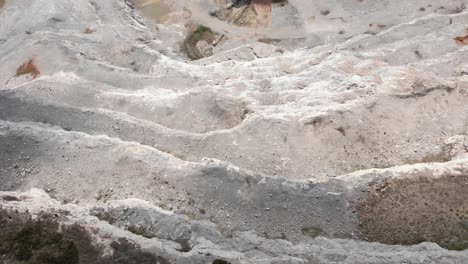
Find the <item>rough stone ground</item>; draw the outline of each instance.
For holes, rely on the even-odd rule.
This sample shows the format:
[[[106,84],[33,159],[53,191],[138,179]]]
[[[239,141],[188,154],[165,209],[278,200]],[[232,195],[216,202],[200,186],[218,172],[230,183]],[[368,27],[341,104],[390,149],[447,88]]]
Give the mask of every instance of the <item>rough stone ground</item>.
[[[0,12],[0,176],[1,234],[9,230],[13,239],[22,233],[16,222],[37,227],[36,219],[50,219],[44,230],[56,237],[59,232],[68,242],[41,243],[40,251],[61,255],[54,250],[73,244],[80,263],[89,263],[79,236],[95,241],[97,256],[137,255],[153,263],[279,263],[468,263],[468,217],[468,79],[467,74],[468,48],[463,41],[468,23],[467,1],[416,0],[410,1],[329,1],[293,0],[272,9],[270,29],[233,26],[208,14],[219,6],[208,0],[166,1],[169,14],[158,14],[158,23],[143,17],[131,1],[7,0]],[[192,25],[201,24],[227,36],[211,57],[189,62],[179,49]],[[0,241],[0,262],[21,263],[5,250],[13,240]],[[35,255],[30,258],[39,261],[44,255]],[[80,232],[69,234],[78,225]]]

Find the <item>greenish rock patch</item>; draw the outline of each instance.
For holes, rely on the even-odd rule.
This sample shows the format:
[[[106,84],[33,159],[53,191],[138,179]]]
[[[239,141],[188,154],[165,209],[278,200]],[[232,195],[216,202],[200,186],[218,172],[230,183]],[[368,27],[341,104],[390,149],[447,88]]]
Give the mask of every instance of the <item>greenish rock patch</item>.
[[[210,47],[212,43],[216,41],[217,35],[211,29],[207,27],[202,25],[198,25],[195,31],[188,35],[184,42],[183,41],[182,51],[186,53],[188,57],[192,60],[197,60],[213,55],[212,47]],[[203,51],[197,46],[201,42],[206,42],[206,44],[209,48]]]
[[[302,234],[303,234],[310,237],[315,238],[324,234],[322,229],[317,227],[305,227],[303,228],[302,229]]]

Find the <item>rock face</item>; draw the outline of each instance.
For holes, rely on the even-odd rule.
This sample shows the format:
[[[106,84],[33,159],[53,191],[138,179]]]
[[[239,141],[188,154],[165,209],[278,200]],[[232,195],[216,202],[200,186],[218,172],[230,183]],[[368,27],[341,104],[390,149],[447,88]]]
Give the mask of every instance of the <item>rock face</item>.
[[[468,254],[468,78],[468,47],[462,43],[468,21],[467,1],[416,0],[412,1],[330,1],[292,0],[272,8],[270,29],[237,27],[209,15],[218,5],[210,0],[155,2],[171,10],[169,14],[158,14],[157,24],[134,7],[150,7],[152,2],[117,0],[38,0],[6,1],[0,13],[0,261],[4,263],[468,263]],[[200,24],[227,37],[213,49],[213,56],[189,62],[181,50],[187,35],[187,23]]]

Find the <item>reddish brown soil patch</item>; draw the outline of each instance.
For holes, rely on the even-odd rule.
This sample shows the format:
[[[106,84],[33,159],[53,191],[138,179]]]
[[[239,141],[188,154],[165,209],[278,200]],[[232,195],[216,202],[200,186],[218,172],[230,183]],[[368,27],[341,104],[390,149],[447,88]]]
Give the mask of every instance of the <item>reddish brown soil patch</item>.
[[[40,74],[40,72],[38,68],[34,62],[34,59],[30,59],[29,61],[23,64],[17,68],[15,76],[16,77],[24,75],[31,75],[34,77],[32,78],[37,78]]]
[[[254,0],[252,4],[255,11],[258,16],[263,17],[261,16],[265,17],[270,15],[272,7],[271,6],[271,1],[267,0]]]
[[[451,249],[459,250],[468,248],[468,175],[463,176],[448,176],[440,178],[430,178],[421,176],[408,179],[388,179],[384,183],[371,186],[371,192],[355,205],[356,211],[359,221],[360,238],[367,241],[378,242],[389,244],[399,244],[408,245],[428,241],[435,242],[444,247]]]
[[[5,2],[5,0],[0,0],[0,9],[4,6]]]
[[[270,19],[272,8],[271,4],[271,0],[252,0],[252,5],[253,9],[257,16],[257,21],[258,25],[266,27],[268,27],[270,23]]]
[[[456,44],[461,45],[468,45],[468,34],[464,36],[458,36],[454,38],[453,39]]]
[[[85,34],[91,34],[96,32],[97,31],[91,28],[87,27],[83,32]]]

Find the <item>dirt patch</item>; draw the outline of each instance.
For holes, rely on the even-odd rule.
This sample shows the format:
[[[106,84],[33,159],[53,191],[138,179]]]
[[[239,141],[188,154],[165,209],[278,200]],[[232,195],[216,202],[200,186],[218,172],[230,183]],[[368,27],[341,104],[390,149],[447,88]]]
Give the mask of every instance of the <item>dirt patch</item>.
[[[154,20],[158,23],[160,23],[164,22],[166,17],[171,11],[169,7],[164,1],[165,0],[134,0],[134,2],[137,8],[141,11],[143,15],[150,18]]]
[[[411,245],[427,241],[437,243],[441,246],[449,249],[458,250],[468,249],[468,175],[462,176],[447,176],[439,178],[432,178],[420,176],[409,179],[388,179],[383,183],[372,186],[369,194],[355,205],[359,221],[360,238],[367,241],[394,244]]]
[[[213,44],[217,39],[218,36],[209,28],[202,25],[198,25],[196,29],[192,33],[188,35],[184,42],[182,47],[182,51],[186,53],[189,58],[193,60],[196,60],[213,55]]]
[[[0,232],[0,255],[12,260],[25,261],[32,264],[49,263],[74,263],[78,264],[78,252],[73,242],[64,238],[62,234],[58,233],[58,225],[52,221],[46,220],[33,220],[27,215],[2,211],[0,214],[0,221],[1,225]]]
[[[159,263],[156,261],[166,260],[161,256],[155,256],[149,253],[144,252],[129,240],[121,238],[111,242],[112,254],[108,254],[104,255],[104,248],[98,244],[93,242],[93,238],[85,228],[77,224],[69,226],[60,226],[57,222],[59,215],[42,214],[39,218],[33,219],[28,213],[22,213],[0,209],[0,260],[6,260],[6,263],[51,264],[67,263],[106,264],[117,263],[134,264]]]
[[[231,264],[231,263],[225,260],[217,259],[213,261],[212,264]]]
[[[458,36],[453,39],[456,44],[461,45],[468,45],[468,34],[463,36]]]
[[[271,0],[254,0],[252,1],[253,11],[254,9],[256,16],[257,14],[257,24],[260,26],[269,27],[270,23],[272,8],[271,4]]]
[[[18,77],[24,75],[32,75],[32,76],[34,79],[38,77],[40,75],[40,71],[36,64],[35,65],[34,59],[30,59],[29,61],[19,66],[16,71],[15,77]]]
[[[315,227],[305,227],[301,229],[302,233],[303,234],[309,237],[316,238],[316,237],[325,235],[325,234],[321,228]]]
[[[288,0],[253,0],[249,1],[241,1],[241,4],[230,5],[212,13],[212,15],[223,21],[229,22],[238,26],[257,27],[269,27],[271,20],[272,6],[275,5],[283,6],[283,5],[287,4]],[[219,5],[224,6],[224,3]]]
[[[3,6],[5,5],[5,0],[0,0],[0,9],[4,7]]]
[[[91,34],[96,32],[96,30],[92,28],[88,27],[82,32],[85,34]]]
[[[21,201],[21,199],[17,197],[8,195],[6,195],[2,197],[4,201]]]

